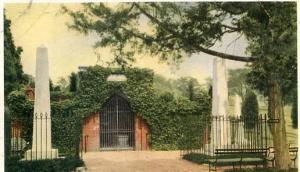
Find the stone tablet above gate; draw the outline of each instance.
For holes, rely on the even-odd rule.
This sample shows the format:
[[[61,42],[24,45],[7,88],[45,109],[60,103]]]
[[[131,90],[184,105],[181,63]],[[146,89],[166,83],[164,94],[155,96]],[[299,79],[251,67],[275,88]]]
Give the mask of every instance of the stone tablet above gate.
[[[107,77],[107,81],[118,82],[122,82],[127,81],[127,77],[125,75],[121,74],[112,74]]]

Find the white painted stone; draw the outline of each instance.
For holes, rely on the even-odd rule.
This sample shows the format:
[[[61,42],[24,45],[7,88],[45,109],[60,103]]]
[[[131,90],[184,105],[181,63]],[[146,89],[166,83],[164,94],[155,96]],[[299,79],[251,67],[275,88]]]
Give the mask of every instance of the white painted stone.
[[[240,118],[241,116],[241,106],[242,100],[240,96],[236,94],[235,97],[235,104],[234,109],[235,117]]]
[[[212,114],[213,118],[216,118],[221,119],[217,121],[213,120],[212,126],[211,135],[212,142],[215,147],[222,147],[226,145],[231,145],[230,126],[228,122],[223,122],[222,120],[224,119],[228,119],[228,96],[227,79],[227,75],[226,64],[225,59],[217,58],[215,58],[213,64],[213,91],[212,110]]]
[[[46,47],[42,46],[37,48],[36,66],[35,87],[35,100],[34,104],[33,125],[32,148],[31,150],[26,151],[25,156],[25,160],[30,160],[49,159],[58,158],[58,149],[52,149],[51,132],[51,122],[50,99],[49,80],[48,57],[48,52]]]
[[[235,131],[235,143],[240,145],[243,144],[247,143],[247,139],[246,141],[244,133],[245,132],[244,125],[244,123],[240,122],[239,124],[238,122],[238,127],[236,128],[239,128]],[[242,100],[240,96],[236,94],[235,97],[235,105],[234,107],[235,117],[239,119],[240,117],[241,119],[241,112]]]
[[[125,75],[119,74],[112,74],[108,76],[107,81],[118,82],[122,82],[127,81],[127,79]]]

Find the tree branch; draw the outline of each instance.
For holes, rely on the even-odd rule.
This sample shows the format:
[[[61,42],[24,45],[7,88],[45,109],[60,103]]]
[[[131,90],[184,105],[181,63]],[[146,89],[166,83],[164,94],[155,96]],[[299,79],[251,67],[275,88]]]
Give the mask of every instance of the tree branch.
[[[199,50],[200,51],[210,55],[226,59],[238,61],[247,62],[251,62],[257,59],[255,57],[251,57],[239,56],[219,52],[205,48],[199,45],[188,44],[191,46]],[[160,21],[156,18],[154,17],[145,10],[138,4],[134,2],[133,4],[147,17],[153,22],[160,26],[166,31],[181,39],[185,42],[190,42],[186,40],[185,40],[184,36],[183,36],[172,29],[165,25]]]

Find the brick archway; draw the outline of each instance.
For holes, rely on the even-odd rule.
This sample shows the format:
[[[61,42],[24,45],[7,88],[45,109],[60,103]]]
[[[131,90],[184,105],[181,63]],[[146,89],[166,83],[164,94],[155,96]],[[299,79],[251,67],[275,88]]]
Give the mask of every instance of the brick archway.
[[[131,109],[129,103],[125,98],[118,95],[114,95],[106,102],[102,109],[100,113],[100,150],[133,150],[135,146],[135,127],[134,123],[135,121],[134,117],[134,113]]]
[[[117,96],[117,100],[113,98],[115,96],[112,96],[103,107],[101,111],[92,114],[86,117],[83,121],[82,136],[81,147],[82,151],[87,152],[103,150],[150,150],[149,141],[150,132],[148,123],[143,119],[139,113],[135,113],[129,110],[130,106],[129,107],[121,108],[121,110],[129,111],[127,112],[132,114],[133,120],[131,118],[131,123],[133,130],[131,130],[132,134],[131,140],[127,140],[126,135],[124,138],[124,131],[122,135],[119,137],[111,135],[110,147],[102,147],[104,143],[102,140],[105,139],[105,135],[101,136],[101,130],[109,131],[105,127],[101,127],[101,121],[108,117],[108,115],[105,115],[103,109],[109,108],[105,110],[114,111],[110,108],[109,102],[118,101],[118,100],[123,101],[127,101],[125,97]],[[109,132],[112,132],[113,126]],[[127,144],[129,146],[123,146]],[[116,108],[113,110],[117,110]],[[122,147],[117,147],[120,146]]]

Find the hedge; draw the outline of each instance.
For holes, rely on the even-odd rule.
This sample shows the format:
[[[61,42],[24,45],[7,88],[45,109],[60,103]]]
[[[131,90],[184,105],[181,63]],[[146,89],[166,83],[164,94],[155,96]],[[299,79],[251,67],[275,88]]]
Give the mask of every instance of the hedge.
[[[10,158],[5,165],[5,171],[10,172],[67,172],[74,171],[76,167],[79,167],[84,165],[83,161],[76,157],[74,157],[70,156],[62,159],[46,160],[28,161],[19,161],[19,159],[15,158]]]

